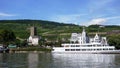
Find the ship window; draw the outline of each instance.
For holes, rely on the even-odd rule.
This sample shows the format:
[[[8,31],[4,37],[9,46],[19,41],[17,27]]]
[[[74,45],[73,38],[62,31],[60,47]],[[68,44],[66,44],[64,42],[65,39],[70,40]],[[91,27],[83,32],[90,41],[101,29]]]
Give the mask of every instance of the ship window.
[[[76,51],[80,51],[80,49],[76,49]]]
[[[102,49],[105,50],[109,50],[107,49]]]
[[[86,49],[82,49],[82,51],[86,51]]]
[[[111,48],[110,48],[109,50],[115,50]]]
[[[96,49],[99,50],[101,49]]]
[[[103,50],[101,49],[96,49],[99,50]]]
[[[75,49],[71,49],[71,51],[75,51]]]
[[[88,45],[88,47],[92,47],[92,45]]]
[[[91,51],[91,49],[87,49],[87,51]]]
[[[104,49],[107,50],[109,49]]]
[[[79,45],[76,45],[76,47],[79,47]]]
[[[69,49],[65,49],[65,51],[71,51]]]

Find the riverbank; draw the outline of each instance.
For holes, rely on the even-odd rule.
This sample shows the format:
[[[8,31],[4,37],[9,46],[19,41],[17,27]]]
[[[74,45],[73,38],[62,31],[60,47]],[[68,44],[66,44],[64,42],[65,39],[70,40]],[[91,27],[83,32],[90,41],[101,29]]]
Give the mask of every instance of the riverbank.
[[[51,52],[52,48],[39,47],[21,47],[19,48],[10,48],[9,51],[10,53],[14,52],[15,53],[26,53],[31,52],[35,53],[40,52],[38,53],[45,52]]]

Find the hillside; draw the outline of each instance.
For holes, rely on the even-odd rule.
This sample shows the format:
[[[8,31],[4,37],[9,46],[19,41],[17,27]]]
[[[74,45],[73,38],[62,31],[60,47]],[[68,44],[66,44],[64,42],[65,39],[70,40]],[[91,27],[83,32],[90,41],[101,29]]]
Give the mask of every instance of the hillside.
[[[15,32],[15,35],[19,38],[25,39],[29,37],[29,28],[32,26],[36,26],[38,31],[38,35],[39,35],[48,40],[53,40],[55,41],[59,39],[65,40],[69,38],[71,33],[76,32],[81,32],[82,30],[82,26],[80,26],[73,24],[67,24],[56,22],[49,21],[39,20],[0,20],[0,30],[5,29],[11,30]],[[98,27],[102,25],[91,25],[87,27],[86,26],[86,31],[90,34],[88,35],[96,34],[94,33],[98,32],[104,35],[106,34],[106,32],[113,30],[119,30],[120,28],[120,26],[110,25],[108,25],[100,28]]]

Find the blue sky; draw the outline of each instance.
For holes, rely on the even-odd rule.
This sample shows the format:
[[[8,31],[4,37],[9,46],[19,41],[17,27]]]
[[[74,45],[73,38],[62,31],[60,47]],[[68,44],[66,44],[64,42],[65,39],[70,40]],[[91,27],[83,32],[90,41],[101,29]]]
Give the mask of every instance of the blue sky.
[[[89,25],[94,24],[111,25],[120,25],[120,0],[0,0],[0,20],[5,20],[23,19],[28,19],[45,20],[54,21],[62,23],[72,23],[80,25]]]

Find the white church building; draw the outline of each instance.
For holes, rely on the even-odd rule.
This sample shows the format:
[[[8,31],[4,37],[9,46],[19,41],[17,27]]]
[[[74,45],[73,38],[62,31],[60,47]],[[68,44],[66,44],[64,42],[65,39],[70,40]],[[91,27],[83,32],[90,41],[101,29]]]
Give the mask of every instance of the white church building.
[[[30,30],[30,35],[28,39],[28,45],[34,45],[34,46],[39,44],[39,40],[40,38],[37,34],[37,28],[35,27],[31,27]]]
[[[84,27],[82,33],[72,33],[71,35],[70,42],[73,43],[85,44],[88,43],[101,43],[105,45],[107,45],[107,42],[106,37],[100,37],[96,32],[96,35],[95,36],[91,38],[92,37],[88,37],[87,32],[86,34]]]

